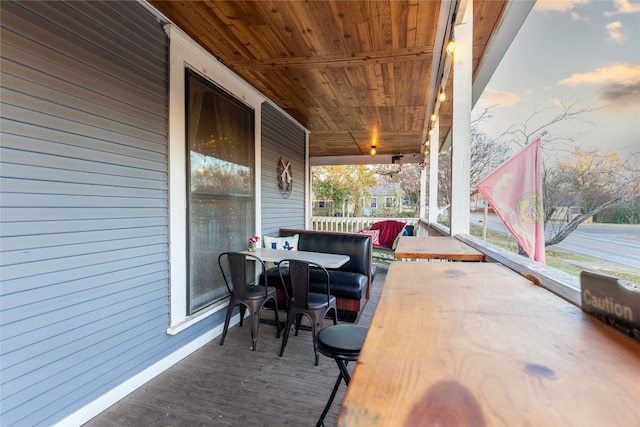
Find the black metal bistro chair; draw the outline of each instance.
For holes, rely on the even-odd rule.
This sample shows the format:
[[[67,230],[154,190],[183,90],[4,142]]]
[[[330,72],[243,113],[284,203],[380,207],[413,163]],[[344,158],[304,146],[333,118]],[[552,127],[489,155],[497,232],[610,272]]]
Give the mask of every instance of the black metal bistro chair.
[[[297,337],[302,319],[302,315],[306,315],[311,321],[315,358],[315,364],[318,365],[319,359],[318,352],[316,348],[316,336],[322,328],[323,320],[331,310],[334,324],[337,324],[337,316],[336,297],[330,294],[330,280],[328,271],[323,267],[317,264],[304,261],[287,259],[280,262],[278,268],[287,296],[288,304],[287,319],[280,351],[281,358],[287,343],[292,323],[296,321],[295,333]],[[323,276],[326,280],[326,289],[322,294],[309,291],[310,278],[309,277],[312,272]],[[284,268],[288,268],[289,277],[287,281],[283,274]]]
[[[346,386],[350,381],[350,375],[347,369],[348,362],[352,361],[356,361],[359,356],[367,331],[367,327],[351,324],[343,324],[330,326],[320,331],[317,337],[317,350],[324,355],[335,360],[340,372],[332,391],[332,392],[318,421],[316,427],[324,426],[324,419],[329,410],[334,399],[342,379],[344,379]]]
[[[263,261],[256,256],[237,252],[224,252],[217,258],[226,285],[230,294],[230,299],[220,343],[222,345],[226,336],[233,310],[236,305],[240,305],[240,326],[242,326],[246,307],[250,312],[252,347],[255,352],[261,310],[268,301],[273,301],[278,337],[280,333],[280,325],[278,313],[276,288],[268,286],[265,273],[266,269]],[[261,274],[256,275],[252,265],[261,267]],[[256,283],[256,277],[263,277],[263,283]],[[252,272],[249,276],[248,271]]]

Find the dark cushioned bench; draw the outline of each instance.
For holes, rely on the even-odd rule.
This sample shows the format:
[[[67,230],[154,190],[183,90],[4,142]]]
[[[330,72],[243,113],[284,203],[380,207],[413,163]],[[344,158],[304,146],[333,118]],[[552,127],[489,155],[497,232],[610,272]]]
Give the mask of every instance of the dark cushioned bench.
[[[298,250],[347,255],[351,258],[346,264],[337,269],[328,269],[330,276],[331,292],[336,298],[339,318],[343,320],[354,321],[369,297],[371,284],[376,273],[372,261],[372,244],[370,236],[356,233],[345,233],[292,229],[279,229],[279,237],[299,235]],[[310,272],[310,289],[314,292],[322,292],[323,287],[321,280],[322,276],[319,271]],[[268,284],[282,290],[282,284],[276,267],[267,271]],[[284,292],[280,292],[280,299],[285,300]],[[288,272],[284,269],[285,281]]]

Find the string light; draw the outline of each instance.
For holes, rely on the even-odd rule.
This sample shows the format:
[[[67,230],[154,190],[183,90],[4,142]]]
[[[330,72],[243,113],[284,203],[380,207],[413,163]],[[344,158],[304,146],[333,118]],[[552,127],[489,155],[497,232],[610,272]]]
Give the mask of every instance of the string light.
[[[432,113],[430,117],[430,120],[433,122],[435,122],[437,118],[437,115],[434,113]]]
[[[453,54],[453,53],[455,49],[455,37],[452,33],[452,35],[446,47],[446,50],[448,54]]]
[[[372,156],[376,155],[377,149],[376,151],[376,147],[377,146],[373,145],[372,144],[370,152],[371,156]]]
[[[446,100],[446,96],[445,92],[443,88],[441,88],[438,97],[439,101],[444,102]]]

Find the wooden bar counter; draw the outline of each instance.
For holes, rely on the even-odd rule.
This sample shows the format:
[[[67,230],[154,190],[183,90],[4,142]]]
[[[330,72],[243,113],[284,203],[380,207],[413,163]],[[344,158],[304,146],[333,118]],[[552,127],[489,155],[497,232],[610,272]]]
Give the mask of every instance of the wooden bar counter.
[[[390,266],[375,313],[345,396],[337,423],[339,427],[384,426],[640,426],[640,344],[502,265],[494,263],[434,263],[394,262]]]
[[[475,249],[454,237],[447,236],[423,237],[401,236],[394,252],[395,259],[409,258],[438,260],[457,261],[483,261],[485,257],[483,253]]]

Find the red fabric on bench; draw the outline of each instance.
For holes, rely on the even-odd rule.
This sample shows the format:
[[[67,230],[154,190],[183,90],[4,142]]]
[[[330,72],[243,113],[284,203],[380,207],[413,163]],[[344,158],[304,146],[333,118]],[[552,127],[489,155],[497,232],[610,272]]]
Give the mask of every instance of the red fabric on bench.
[[[387,248],[391,249],[395,240],[395,239],[405,226],[407,222],[403,222],[394,220],[387,220],[383,221],[380,221],[373,224],[370,229],[373,230],[380,230],[379,243],[376,247]]]

